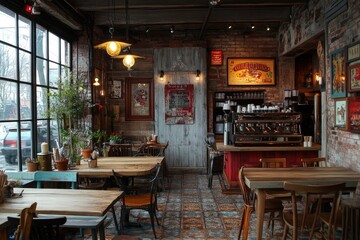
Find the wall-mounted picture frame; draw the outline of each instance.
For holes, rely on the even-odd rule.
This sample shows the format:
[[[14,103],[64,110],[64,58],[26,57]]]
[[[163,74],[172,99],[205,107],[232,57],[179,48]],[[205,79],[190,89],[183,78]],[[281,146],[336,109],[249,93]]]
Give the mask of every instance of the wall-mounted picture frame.
[[[360,59],[360,41],[357,42],[352,44],[348,46],[347,51],[347,56],[348,56],[347,60],[348,62],[352,62]]]
[[[356,63],[356,64],[349,65],[348,70],[348,91],[351,92],[356,92],[360,91],[360,63]]]
[[[123,88],[124,83],[124,79],[118,78],[113,78],[109,81],[108,82],[108,94],[109,98],[114,99],[122,99],[124,95],[124,86]]]
[[[194,108],[194,85],[190,84],[183,84],[179,85],[173,84],[166,84],[164,89],[165,99],[165,124],[194,124],[195,113]]]
[[[126,90],[125,97],[125,121],[150,121],[154,119],[153,98],[154,98],[153,93],[153,79],[149,78],[125,78],[125,86]]]
[[[331,98],[341,98],[346,97],[346,53],[343,47],[334,51],[330,54],[331,76]]]
[[[349,97],[347,101],[348,107],[348,115],[347,113],[348,119],[348,129],[350,132],[359,133],[360,133],[360,97]]]
[[[347,98],[337,98],[336,100],[335,98],[334,110],[334,114],[335,122],[334,126],[340,129],[342,129],[346,130],[347,128]]]
[[[245,86],[275,86],[275,58],[227,58],[227,69],[228,85]]]

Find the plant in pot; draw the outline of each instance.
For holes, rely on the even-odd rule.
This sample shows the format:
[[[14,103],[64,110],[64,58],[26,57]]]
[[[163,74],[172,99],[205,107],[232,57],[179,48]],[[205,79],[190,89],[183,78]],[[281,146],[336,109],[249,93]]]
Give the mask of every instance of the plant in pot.
[[[122,136],[117,134],[114,134],[109,137],[110,144],[121,144],[123,142],[123,138]]]
[[[27,169],[28,172],[34,172],[38,170],[39,163],[37,159],[35,158],[28,158],[24,161],[26,161]]]
[[[86,130],[79,134],[80,142],[79,140],[79,145],[81,152],[82,159],[83,158],[90,158],[90,154],[91,154],[93,150],[92,145],[92,131],[90,130]]]
[[[106,131],[98,129],[98,130],[92,132],[91,134],[91,138],[94,148],[95,149],[100,150],[102,147],[102,143],[105,141],[106,137]]]
[[[49,92],[50,104],[49,113],[51,117],[57,120],[61,135],[60,138],[62,144],[61,153],[73,163],[80,164],[81,157],[79,149],[79,145],[81,141],[81,135],[88,130],[88,124],[86,121],[86,117],[89,113],[90,102],[89,95],[82,85],[86,81],[75,77],[70,73],[62,77],[58,83],[58,90]]]

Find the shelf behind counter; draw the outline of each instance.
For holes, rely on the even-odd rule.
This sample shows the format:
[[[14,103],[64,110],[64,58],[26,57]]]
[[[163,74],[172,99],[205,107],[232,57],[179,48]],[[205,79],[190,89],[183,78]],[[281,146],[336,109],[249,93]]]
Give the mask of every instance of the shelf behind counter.
[[[238,173],[239,169],[243,166],[252,167],[260,167],[259,158],[267,158],[282,157],[286,158],[287,162],[287,167],[295,167],[300,166],[301,162],[301,158],[305,158],[318,157],[318,154],[321,149],[321,145],[314,143],[313,142],[312,147],[304,147],[301,145],[281,145],[251,146],[244,146],[224,145],[223,142],[217,142],[217,148],[219,151],[224,152],[223,176],[225,177],[226,185],[230,188],[238,188]]]

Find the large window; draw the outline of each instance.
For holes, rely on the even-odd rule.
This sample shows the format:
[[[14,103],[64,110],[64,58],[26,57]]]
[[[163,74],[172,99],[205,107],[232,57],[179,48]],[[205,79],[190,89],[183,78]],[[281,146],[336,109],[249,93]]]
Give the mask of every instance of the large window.
[[[35,157],[40,150],[41,142],[49,142],[50,148],[57,147],[56,142],[58,137],[57,122],[49,118],[48,113],[49,104],[48,97],[48,91],[56,91],[58,81],[62,75],[70,71],[70,43],[33,21],[12,11],[1,5],[0,6],[0,151],[0,169],[11,170],[22,170],[26,169],[25,159]]]

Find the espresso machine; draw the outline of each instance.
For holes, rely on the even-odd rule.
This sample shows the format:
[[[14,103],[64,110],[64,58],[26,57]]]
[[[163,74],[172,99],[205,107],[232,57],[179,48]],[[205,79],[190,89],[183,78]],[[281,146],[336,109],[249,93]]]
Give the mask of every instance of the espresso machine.
[[[234,145],[234,112],[231,108],[231,104],[229,102],[225,102],[223,106],[223,111],[224,113],[223,117],[224,125],[224,145]]]

